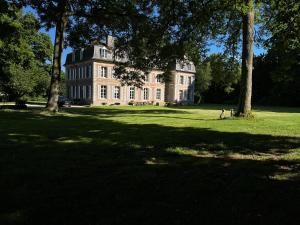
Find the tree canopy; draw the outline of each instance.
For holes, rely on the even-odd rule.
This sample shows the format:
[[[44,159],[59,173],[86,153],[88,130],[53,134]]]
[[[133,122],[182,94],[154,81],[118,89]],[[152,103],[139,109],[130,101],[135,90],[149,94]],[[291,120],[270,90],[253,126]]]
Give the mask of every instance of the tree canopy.
[[[13,99],[18,99],[25,95],[34,95],[45,94],[49,84],[49,66],[47,63],[50,59],[52,52],[52,44],[49,36],[39,31],[40,27],[38,20],[34,16],[33,14],[24,14],[22,10],[13,5],[9,4],[5,1],[1,1],[0,26],[1,31],[5,31],[0,33],[0,62],[1,66],[0,71],[0,91],[1,91],[7,94]]]

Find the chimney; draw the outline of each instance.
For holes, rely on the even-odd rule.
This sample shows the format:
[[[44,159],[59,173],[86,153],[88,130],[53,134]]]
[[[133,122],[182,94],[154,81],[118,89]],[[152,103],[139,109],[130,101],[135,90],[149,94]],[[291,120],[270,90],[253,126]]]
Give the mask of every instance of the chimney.
[[[114,48],[114,37],[110,35],[109,34],[106,38],[106,43],[107,47],[112,48]]]

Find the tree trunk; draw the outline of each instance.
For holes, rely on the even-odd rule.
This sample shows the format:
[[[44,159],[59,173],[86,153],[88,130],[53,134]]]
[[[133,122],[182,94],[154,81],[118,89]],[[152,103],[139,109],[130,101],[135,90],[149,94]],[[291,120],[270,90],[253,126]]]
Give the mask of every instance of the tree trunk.
[[[65,10],[65,5],[61,8],[63,9],[57,22],[56,27],[55,40],[53,58],[52,72],[51,79],[50,88],[48,97],[47,108],[49,111],[56,112],[58,111],[58,106],[59,88],[59,84],[61,77],[61,63],[62,53],[64,46],[64,34],[67,23],[67,16]]]
[[[236,116],[247,116],[251,111],[252,84],[253,57],[254,30],[254,0],[244,0],[249,9],[246,13],[243,14],[243,38],[242,61],[242,68],[241,87],[238,107],[237,111]]]

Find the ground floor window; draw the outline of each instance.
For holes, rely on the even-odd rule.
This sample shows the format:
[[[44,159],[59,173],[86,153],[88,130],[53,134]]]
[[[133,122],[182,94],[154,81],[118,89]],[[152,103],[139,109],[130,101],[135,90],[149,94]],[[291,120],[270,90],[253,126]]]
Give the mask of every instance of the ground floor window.
[[[107,86],[103,85],[101,85],[100,92],[100,98],[102,99],[106,99],[107,97]]]
[[[183,100],[184,96],[184,94],[183,90],[179,90],[179,100]]]
[[[149,89],[148,88],[144,88],[143,90],[143,94],[144,100],[149,100]]]
[[[129,93],[129,97],[131,100],[135,99],[135,87],[130,87]]]
[[[114,87],[114,91],[113,95],[115,99],[120,99],[120,87],[118,86],[116,86]]]
[[[156,98],[157,100],[161,100],[161,89],[157,89],[156,92]]]
[[[193,100],[193,91],[190,87],[190,89],[188,89],[187,98],[189,100]]]

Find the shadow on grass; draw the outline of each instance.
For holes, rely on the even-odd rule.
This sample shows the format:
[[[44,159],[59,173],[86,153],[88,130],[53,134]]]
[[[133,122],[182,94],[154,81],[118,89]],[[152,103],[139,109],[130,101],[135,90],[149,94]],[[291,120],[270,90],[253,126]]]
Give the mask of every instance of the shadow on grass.
[[[237,106],[238,105],[222,104],[199,104],[201,105],[189,106],[179,106],[169,107],[167,108],[174,109],[193,109],[212,110],[217,110],[221,111],[223,109],[227,110],[225,111],[229,111],[232,109],[236,110]],[[272,112],[291,113],[300,113],[300,107],[285,107],[273,106],[275,107],[269,106],[261,106],[257,105],[253,107],[253,110],[256,112]]]
[[[93,115],[106,114],[112,116],[116,115],[129,114],[181,114],[189,114],[189,112],[182,110],[181,110],[174,108],[171,109],[159,107],[158,106],[156,110],[154,107],[148,108],[145,105],[145,109],[141,110],[141,107],[131,106],[133,107],[127,106],[129,107],[121,107],[115,106],[116,108],[104,106],[104,107],[73,108],[62,108],[62,111],[65,111],[69,113],[76,114],[89,115]]]
[[[0,134],[0,169],[1,173],[0,200],[0,224],[93,224],[225,224],[299,224],[300,189],[299,176],[299,161],[269,160],[263,161],[244,159],[233,159],[225,156],[230,152],[243,154],[266,153],[278,155],[300,147],[300,138],[280,137],[265,135],[253,135],[245,133],[228,133],[206,129],[166,127],[154,124],[141,125],[120,123],[87,116],[81,117],[44,116],[40,114],[20,112],[16,113],[0,112],[1,119]],[[187,149],[191,148],[200,153],[208,151],[224,157],[217,158],[209,156],[205,157],[189,154],[182,154],[169,150],[177,148]],[[281,174],[297,174],[291,179],[274,179]],[[81,114],[87,115],[84,109]]]

